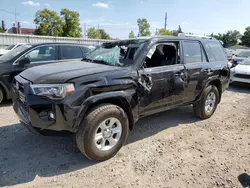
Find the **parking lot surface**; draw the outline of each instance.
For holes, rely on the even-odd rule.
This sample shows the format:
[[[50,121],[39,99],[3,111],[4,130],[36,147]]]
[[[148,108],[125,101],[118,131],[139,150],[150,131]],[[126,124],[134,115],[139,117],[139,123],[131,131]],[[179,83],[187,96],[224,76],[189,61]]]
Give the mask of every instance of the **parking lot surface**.
[[[110,188],[121,187],[190,187],[194,188],[209,187],[242,187],[250,186],[250,89],[241,87],[231,87],[223,94],[222,101],[212,118],[202,121],[194,117],[191,106],[175,109],[145,118],[138,122],[134,130],[130,132],[127,143],[115,157],[102,163],[95,163],[88,160],[82,155],[73,149],[73,142],[71,136],[57,137],[47,137],[34,135],[19,123],[14,113],[10,102],[5,103],[0,109],[0,186],[10,186],[26,188],[31,187],[106,187]]]

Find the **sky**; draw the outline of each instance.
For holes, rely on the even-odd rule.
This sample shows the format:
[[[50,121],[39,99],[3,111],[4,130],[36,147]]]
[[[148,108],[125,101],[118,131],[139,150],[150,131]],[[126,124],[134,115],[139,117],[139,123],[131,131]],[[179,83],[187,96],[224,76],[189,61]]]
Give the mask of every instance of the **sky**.
[[[156,29],[164,28],[165,12],[168,14],[167,23],[167,29],[173,30],[178,28],[179,24],[184,32],[190,32],[202,35],[206,34],[227,32],[229,30],[239,30],[242,34],[245,28],[250,25],[249,14],[250,0],[194,0],[99,0],[17,0],[1,0],[0,15],[0,20],[4,20],[7,27],[11,27],[16,17],[11,13],[14,13],[16,9],[17,21],[20,21],[21,27],[30,28],[35,28],[33,21],[36,11],[46,8],[54,10],[59,13],[61,9],[65,8],[79,12],[81,25],[84,32],[84,24],[86,24],[86,28],[94,27],[103,29],[109,33],[114,38],[119,38],[123,39],[128,37],[129,32],[133,30],[137,35],[138,31],[137,23],[136,22],[138,18],[147,18],[151,26],[151,31],[154,35]]]

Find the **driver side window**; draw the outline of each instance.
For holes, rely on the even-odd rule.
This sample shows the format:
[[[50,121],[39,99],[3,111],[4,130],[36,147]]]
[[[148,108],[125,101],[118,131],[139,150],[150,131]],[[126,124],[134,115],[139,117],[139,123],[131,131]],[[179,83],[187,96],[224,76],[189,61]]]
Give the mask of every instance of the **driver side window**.
[[[179,54],[179,43],[177,42],[166,42],[159,44],[155,44],[149,51],[146,58],[146,67],[149,68],[155,67],[166,66],[177,64],[178,64],[180,59]]]
[[[24,56],[25,58],[29,58],[31,63],[39,63],[45,61],[51,61],[56,60],[56,47],[52,45],[50,46],[43,46],[36,48]]]

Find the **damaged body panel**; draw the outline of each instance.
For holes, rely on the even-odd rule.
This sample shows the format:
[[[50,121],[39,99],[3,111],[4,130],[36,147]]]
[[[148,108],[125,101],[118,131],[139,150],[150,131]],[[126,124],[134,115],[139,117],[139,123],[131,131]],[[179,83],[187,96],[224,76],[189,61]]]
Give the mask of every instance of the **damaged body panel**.
[[[131,130],[139,118],[145,116],[181,105],[192,104],[198,101],[204,90],[209,84],[214,83],[220,92],[220,96],[228,85],[229,75],[226,58],[217,60],[208,59],[213,55],[207,53],[202,40],[183,37],[157,37],[146,39],[136,39],[117,41],[105,43],[88,54],[82,61],[69,63],[61,63],[31,68],[16,76],[13,87],[13,107],[23,123],[34,128],[39,131],[46,129],[60,131],[64,130],[76,133],[84,118],[91,110],[101,104],[113,104],[121,107],[126,113],[128,117]],[[62,97],[63,91],[68,92],[68,88],[72,89],[74,88],[73,92],[67,93]],[[36,89],[40,94],[33,94]],[[51,86],[54,84],[60,85],[58,86]],[[31,86],[35,88],[32,91]],[[39,89],[44,86],[45,88]]]

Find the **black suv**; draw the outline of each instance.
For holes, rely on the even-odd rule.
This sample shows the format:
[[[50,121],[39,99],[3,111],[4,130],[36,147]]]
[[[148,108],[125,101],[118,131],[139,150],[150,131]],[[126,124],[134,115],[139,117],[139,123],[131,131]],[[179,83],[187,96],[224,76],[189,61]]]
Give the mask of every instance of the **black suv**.
[[[46,64],[67,61],[73,59],[80,60],[84,57],[86,53],[90,51],[94,47],[85,45],[64,43],[42,43],[38,44],[25,44],[5,54],[0,57],[0,105],[4,99],[11,99],[11,92],[10,92],[13,79],[17,75],[24,70],[30,67]]]
[[[102,161],[113,157],[119,150],[127,139],[129,130],[132,130],[136,122],[142,117],[183,105],[193,105],[195,115],[203,119],[211,117],[221,99],[222,94],[229,85],[230,70],[227,64],[227,58],[220,42],[215,39],[192,37],[158,37],[123,40],[105,43],[89,53],[82,61],[69,63],[62,63],[31,68],[16,76],[13,87],[14,92],[13,107],[21,122],[34,132],[41,133],[45,130],[64,131],[75,133],[77,146],[81,152],[91,160]]]

